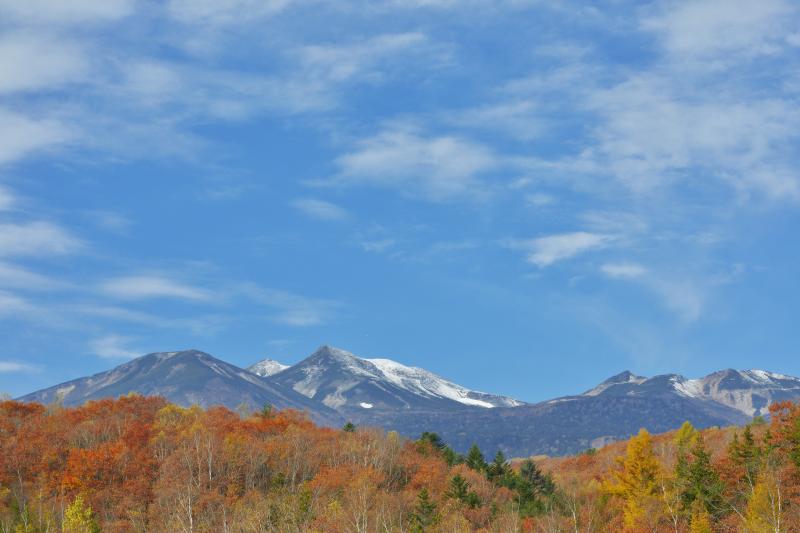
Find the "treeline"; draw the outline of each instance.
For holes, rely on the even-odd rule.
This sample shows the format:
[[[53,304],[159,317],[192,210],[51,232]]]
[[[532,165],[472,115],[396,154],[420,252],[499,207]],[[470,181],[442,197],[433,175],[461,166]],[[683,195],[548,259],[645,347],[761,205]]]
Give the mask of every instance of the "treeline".
[[[534,528],[534,520],[551,510],[555,492],[553,481],[532,462],[526,462],[521,469],[512,469],[501,453],[488,465],[477,447],[465,459],[452,452],[432,433],[412,442],[391,432],[347,426],[341,430],[317,427],[299,412],[266,410],[245,415],[222,408],[182,408],[159,398],[133,396],[90,402],[78,409],[8,401],[0,402],[0,532],[93,532],[97,531],[166,532],[346,532],[511,531]]]
[[[770,421],[746,427],[698,432],[688,424],[672,434],[652,436],[644,431],[629,441],[569,458],[509,461],[499,452],[489,461],[476,446],[463,456],[453,451],[435,433],[426,433],[416,440],[406,440],[391,432],[346,426],[340,430],[316,427],[298,412],[265,410],[246,415],[221,408],[182,408],[158,398],[133,396],[104,400],[69,409],[8,401],[0,402],[0,533],[19,532],[372,532],[660,532],[800,532],[800,406],[788,403],[774,405]]]

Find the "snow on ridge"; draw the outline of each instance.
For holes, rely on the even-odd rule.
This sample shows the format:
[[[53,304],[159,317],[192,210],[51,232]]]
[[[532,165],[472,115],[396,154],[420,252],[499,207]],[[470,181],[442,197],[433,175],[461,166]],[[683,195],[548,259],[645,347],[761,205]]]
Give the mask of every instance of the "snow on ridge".
[[[482,400],[470,397],[469,394],[475,392],[446,380],[427,370],[417,367],[410,367],[389,359],[378,358],[364,360],[374,365],[382,374],[385,379],[402,388],[414,393],[429,396],[441,397],[453,400],[463,404],[488,408],[494,408],[495,404]]]
[[[800,379],[792,376],[758,369],[752,369],[741,372],[749,377],[753,377],[758,380],[765,383],[772,383],[776,380],[786,380],[800,382]]]

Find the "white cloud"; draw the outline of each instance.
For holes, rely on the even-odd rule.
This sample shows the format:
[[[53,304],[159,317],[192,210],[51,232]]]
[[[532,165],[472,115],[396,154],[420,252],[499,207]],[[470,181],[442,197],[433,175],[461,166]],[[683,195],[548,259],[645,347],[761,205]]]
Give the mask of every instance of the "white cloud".
[[[0,223],[0,257],[17,256],[41,256],[62,255],[72,253],[80,249],[84,246],[80,240],[70,234],[65,230],[51,223],[38,221],[29,223]]]
[[[641,286],[656,296],[664,307],[675,314],[682,320],[686,322],[692,322],[698,320],[704,311],[711,287],[721,283],[713,280],[698,281],[695,276],[688,273],[683,277],[677,280],[674,276],[666,276],[659,272],[654,272],[640,264],[628,262],[606,263],[600,266],[601,272],[610,278],[632,282]]]
[[[549,194],[543,193],[532,193],[530,194],[526,194],[524,198],[526,204],[535,207],[539,208],[549,206],[555,204],[557,201],[555,197]]]
[[[299,51],[299,56],[306,72],[305,76],[311,77],[329,82],[343,82],[358,77],[374,77],[380,75],[375,68],[378,63],[384,60],[415,49],[422,50],[429,44],[427,38],[423,33],[413,32],[409,33],[391,33],[379,35],[363,41],[350,44],[330,45],[314,45],[302,47]]]
[[[800,134],[796,127],[800,115],[793,105],[779,99],[753,101],[748,99],[716,95],[711,98],[684,95],[670,78],[657,75],[638,75],[609,89],[596,91],[589,97],[589,106],[600,114],[601,120],[595,131],[596,143],[586,150],[580,158],[586,169],[600,173],[610,173],[627,187],[638,193],[648,193],[681,180],[698,179],[727,181],[743,189],[751,189],[773,198],[782,198],[788,194],[800,199],[800,186],[795,175],[784,175],[781,166],[789,156],[789,141]]]
[[[313,218],[323,220],[336,221],[348,219],[349,214],[346,210],[339,206],[330,202],[322,200],[310,198],[298,198],[291,202],[292,207]]]
[[[459,137],[449,136],[425,136],[409,128],[392,128],[383,131],[372,137],[361,140],[355,150],[336,159],[341,172],[333,179],[335,183],[393,188],[410,195],[418,195],[434,200],[442,200],[455,197],[481,195],[484,191],[484,186],[478,179],[480,175],[499,166],[499,159],[485,146]]]
[[[194,335],[213,335],[220,331],[229,318],[225,316],[207,315],[195,317],[175,318],[138,311],[111,305],[80,305],[67,307],[67,311],[90,317],[95,321],[102,320],[119,321],[143,325],[149,328],[159,328],[179,330],[183,332],[190,332]]]
[[[67,287],[67,284],[11,264],[5,263],[0,261],[0,287],[26,290],[39,291],[53,290]]]
[[[242,295],[255,302],[275,309],[276,313],[270,317],[274,321],[291,326],[303,327],[320,325],[328,322],[334,317],[336,309],[341,306],[337,301],[310,298],[279,289],[266,288],[253,284],[248,283],[240,286],[239,291]]]
[[[108,280],[101,284],[100,288],[106,294],[123,299],[138,300],[160,298],[171,298],[183,300],[202,301],[210,300],[213,296],[209,291],[186,284],[166,277],[155,275],[141,275],[124,277]]]
[[[10,189],[7,188],[0,185],[0,212],[4,211],[8,211],[12,209],[16,203],[16,198]]]
[[[141,351],[131,348],[128,346],[135,338],[112,334],[91,340],[89,343],[89,348],[93,354],[103,358],[114,359],[130,359],[142,354]]]
[[[197,24],[215,26],[221,26],[245,22],[276,14],[283,10],[291,4],[292,0],[170,0],[167,7],[169,14],[178,21],[189,24]]]
[[[504,102],[457,111],[450,113],[449,122],[461,126],[485,130],[489,129],[498,131],[514,138],[526,141],[533,139],[545,133],[545,122],[541,115],[541,111],[532,101],[520,100],[512,100]]]
[[[662,38],[665,46],[670,53],[681,56],[705,56],[742,53],[753,55],[774,52],[790,26],[791,14],[794,9],[791,3],[783,0],[684,0],[663,3],[663,11],[644,20],[642,25],[644,29],[658,32]]]
[[[35,315],[37,311],[36,306],[26,300],[11,293],[3,291],[0,291],[0,317],[14,318],[26,315]]]
[[[63,84],[83,79],[87,75],[88,66],[84,51],[72,43],[56,40],[50,37],[40,36],[17,32],[4,34],[0,41],[0,94],[21,91],[56,89]]]
[[[38,367],[28,364],[11,361],[0,361],[0,373],[34,372],[33,371],[38,371]]]
[[[37,150],[53,147],[64,143],[74,137],[73,133],[59,121],[47,119],[34,119],[15,112],[0,108],[0,165],[22,158]]]
[[[383,238],[385,239],[369,240],[363,240],[359,242],[359,244],[363,250],[368,252],[375,253],[384,253],[395,245],[397,241],[391,238]]]
[[[71,0],[67,2],[60,0],[0,0],[0,18],[4,18],[18,22],[33,24],[64,24],[111,21],[125,17],[133,11],[134,5],[134,0]]]
[[[641,265],[634,263],[624,262],[622,263],[604,263],[600,268],[603,273],[612,278],[631,279],[639,278],[647,273],[647,269]]]
[[[541,268],[549,266],[557,262],[565,260],[586,252],[607,247],[613,240],[612,236],[585,232],[577,232],[552,235],[523,241],[516,241],[511,243],[511,247],[526,251],[528,261]]]
[[[124,233],[133,225],[133,221],[126,216],[120,213],[108,210],[92,210],[85,213],[88,218],[100,228],[111,232],[120,233]]]

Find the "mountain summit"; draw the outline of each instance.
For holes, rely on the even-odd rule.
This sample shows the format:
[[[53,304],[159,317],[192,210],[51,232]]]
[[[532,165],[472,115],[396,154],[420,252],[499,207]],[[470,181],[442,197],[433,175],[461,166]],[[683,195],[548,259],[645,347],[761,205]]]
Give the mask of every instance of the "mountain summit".
[[[486,408],[515,406],[524,403],[511,398],[474,391],[446,380],[424,369],[406,366],[389,359],[364,359],[342,349],[324,345],[304,360],[272,376],[272,380],[337,410],[366,410],[439,408],[448,409],[470,406]]]
[[[701,378],[691,379],[675,374],[658,375],[651,378],[636,376],[629,372],[624,372],[605,381],[596,387],[586,392],[582,396],[626,396],[655,397],[678,396],[723,405],[733,409],[748,417],[767,415],[769,404],[777,401],[800,398],[800,378],[793,377],[762,370],[741,370],[727,369],[713,373]]]
[[[284,370],[289,367],[289,366],[272,359],[265,359],[248,367],[247,370],[262,377],[268,377]]]
[[[280,408],[292,408],[306,411],[319,423],[339,423],[339,418],[336,413],[279,384],[269,382],[252,373],[197,350],[180,351],[151,353],[129,361],[108,371],[66,382],[22,397],[21,401],[34,401],[45,403],[60,401],[66,406],[79,405],[89,400],[120,396],[133,392],[141,394],[162,396],[172,402],[186,406],[196,404],[203,406],[222,405],[234,409],[244,403],[252,409],[258,409],[267,404]]]

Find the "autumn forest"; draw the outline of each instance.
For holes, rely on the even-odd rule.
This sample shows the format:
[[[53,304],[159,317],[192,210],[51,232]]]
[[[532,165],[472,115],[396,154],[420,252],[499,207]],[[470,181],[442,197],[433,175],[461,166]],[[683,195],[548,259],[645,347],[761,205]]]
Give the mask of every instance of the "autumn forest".
[[[319,428],[295,411],[234,412],[224,408],[182,408],[159,398],[132,395],[121,399],[94,401],[76,409],[8,401],[0,402],[0,533],[81,532],[464,532],[752,532],[800,532],[800,404],[773,404],[769,420],[758,419],[745,428],[715,428],[697,431],[688,423],[673,433],[653,436],[643,430],[630,440],[565,458],[508,459],[500,452],[473,448],[462,456],[431,432],[411,441],[391,432],[348,425],[340,429]]]

